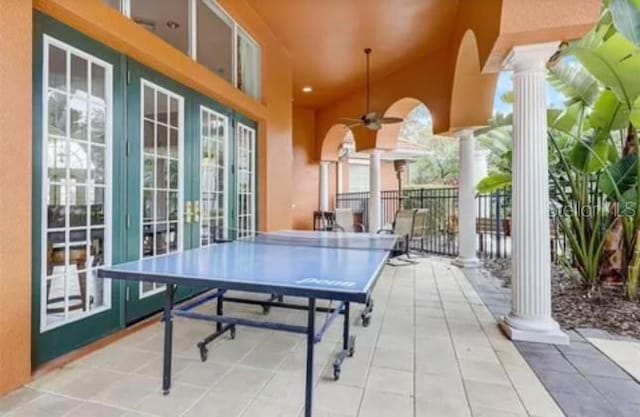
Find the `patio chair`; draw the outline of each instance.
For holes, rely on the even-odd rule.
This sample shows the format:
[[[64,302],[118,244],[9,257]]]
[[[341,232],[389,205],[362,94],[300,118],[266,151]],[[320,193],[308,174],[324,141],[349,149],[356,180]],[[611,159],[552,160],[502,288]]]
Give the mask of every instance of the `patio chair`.
[[[415,217],[412,235],[411,237],[412,241],[418,241],[420,244],[420,251],[422,252],[424,249],[424,242],[427,236],[427,231],[428,217],[429,209],[417,209]]]
[[[397,259],[402,262],[403,265],[414,264],[416,263],[410,259],[410,243],[413,238],[414,229],[417,210],[415,209],[401,209],[396,212],[392,226],[390,229],[381,229],[376,233],[385,233],[397,235],[399,238],[395,248],[391,252],[390,259]],[[390,261],[387,263],[392,266],[401,266]],[[403,254],[406,258],[404,259],[399,259]]]
[[[365,228],[363,224],[359,223],[355,223],[354,218],[354,213],[352,208],[335,208],[335,220],[333,225],[332,230],[336,231],[345,232],[364,232]]]

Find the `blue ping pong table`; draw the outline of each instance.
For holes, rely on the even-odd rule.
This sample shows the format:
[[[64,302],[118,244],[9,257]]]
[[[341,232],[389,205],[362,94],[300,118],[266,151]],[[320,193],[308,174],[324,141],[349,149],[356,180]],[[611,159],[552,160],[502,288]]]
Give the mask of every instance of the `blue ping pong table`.
[[[397,240],[394,235],[373,235],[360,233],[304,232],[289,231],[261,234],[254,237],[121,264],[101,269],[98,274],[103,278],[166,283],[166,295],[163,315],[164,331],[163,391],[166,396],[171,388],[171,375],[173,315],[216,323],[215,331],[198,344],[203,362],[207,357],[206,345],[228,331],[233,339],[238,325],[303,334],[307,337],[305,417],[312,417],[314,347],[337,316],[343,315],[343,334],[342,349],[334,362],[334,378],[339,378],[342,362],[355,352],[355,339],[350,333],[350,303],[366,304],[363,318],[367,321],[372,308],[371,292]],[[258,304],[266,308],[275,307],[307,310],[307,326],[228,316],[224,315],[223,301]],[[175,307],[174,299],[177,286],[197,287],[210,290],[195,298]],[[225,292],[235,290],[270,295],[269,299],[265,301],[226,297]],[[205,314],[195,311],[197,307],[213,300],[217,301],[216,314]],[[307,298],[306,305],[283,302],[283,296]],[[338,302],[335,307],[321,307],[316,305],[316,300],[329,300]],[[327,318],[321,326],[316,325],[316,312],[327,312]]]

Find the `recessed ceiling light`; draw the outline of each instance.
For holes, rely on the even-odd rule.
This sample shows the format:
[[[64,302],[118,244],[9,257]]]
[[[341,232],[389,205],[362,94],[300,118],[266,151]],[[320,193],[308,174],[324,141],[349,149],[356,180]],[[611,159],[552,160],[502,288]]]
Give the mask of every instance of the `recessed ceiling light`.
[[[170,29],[176,29],[180,27],[180,24],[178,22],[174,21],[167,21],[166,24]]]
[[[312,87],[308,86],[306,86],[302,88],[302,91],[305,93],[311,93],[313,91]]]

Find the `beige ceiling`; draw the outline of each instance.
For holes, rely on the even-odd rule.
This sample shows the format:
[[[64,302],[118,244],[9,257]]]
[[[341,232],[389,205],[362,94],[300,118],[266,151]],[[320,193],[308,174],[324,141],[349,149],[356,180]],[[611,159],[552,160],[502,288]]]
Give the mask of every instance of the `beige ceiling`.
[[[365,65],[363,48],[372,47],[372,73],[374,79],[392,72],[425,55],[428,51],[448,46],[450,41],[459,0],[248,0],[290,52],[294,63],[294,99],[296,105],[317,108],[325,106],[364,85]],[[307,85],[313,87],[313,93],[307,94],[302,92],[302,87]]]

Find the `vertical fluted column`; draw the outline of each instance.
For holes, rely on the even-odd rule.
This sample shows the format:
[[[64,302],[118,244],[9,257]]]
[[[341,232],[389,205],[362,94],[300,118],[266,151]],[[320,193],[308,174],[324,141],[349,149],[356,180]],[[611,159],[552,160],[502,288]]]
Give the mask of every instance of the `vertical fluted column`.
[[[483,149],[474,149],[474,187],[477,187],[478,183],[488,175],[488,163],[487,159],[488,151]],[[481,217],[483,214],[479,203],[479,199],[476,197],[474,204],[475,208],[476,218]]]
[[[381,150],[373,150],[370,155],[370,174],[369,178],[370,182],[370,190],[368,207],[369,233],[375,233],[382,228],[381,219],[381,180],[380,173],[381,169],[380,164]]]
[[[329,210],[329,172],[330,162],[326,161],[320,161],[320,173],[319,177],[320,181],[319,190],[319,210],[324,212]]]
[[[512,311],[500,324],[511,339],[560,344],[568,343],[568,339],[551,316],[551,288],[550,271],[548,162],[546,100],[546,63],[557,47],[557,43],[515,47],[510,55],[509,64],[513,70],[514,95],[512,177]]]
[[[343,178],[344,172],[343,165],[344,161],[340,160],[336,162],[336,187],[337,193],[343,193]]]
[[[459,142],[459,161],[458,206],[459,242],[459,255],[454,262],[457,266],[469,268],[477,267],[479,263],[476,254],[475,244],[476,236],[475,194],[474,155],[474,141],[473,130],[469,129],[465,129],[458,134]]]

